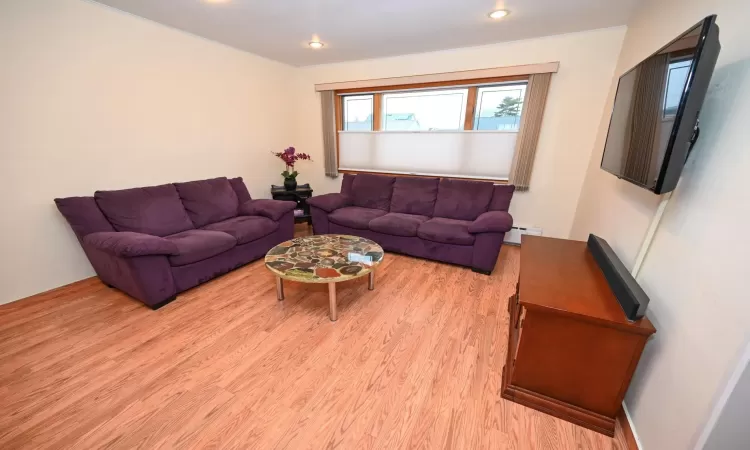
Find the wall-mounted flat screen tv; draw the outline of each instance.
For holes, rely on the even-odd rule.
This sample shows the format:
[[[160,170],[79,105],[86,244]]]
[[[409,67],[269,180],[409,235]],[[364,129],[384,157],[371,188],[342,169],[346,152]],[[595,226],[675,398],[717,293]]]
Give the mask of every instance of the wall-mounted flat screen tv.
[[[699,135],[698,118],[720,50],[719,31],[714,15],[707,17],[620,77],[601,165],[602,169],[657,194],[673,191],[676,186],[689,152]]]

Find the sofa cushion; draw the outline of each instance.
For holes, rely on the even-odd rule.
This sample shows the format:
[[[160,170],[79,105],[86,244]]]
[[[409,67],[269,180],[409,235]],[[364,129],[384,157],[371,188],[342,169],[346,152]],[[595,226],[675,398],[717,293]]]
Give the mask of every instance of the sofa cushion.
[[[437,217],[426,221],[420,225],[417,232],[417,236],[423,239],[435,242],[450,244],[467,245],[473,245],[475,239],[474,235],[470,234],[468,229],[471,222],[469,221]]]
[[[412,237],[417,236],[417,230],[420,224],[430,219],[426,216],[398,213],[389,213],[369,221],[369,229],[373,231],[396,236]]]
[[[286,214],[296,209],[297,203],[293,201],[276,200],[266,199],[261,199],[257,200],[251,200],[239,206],[239,214],[246,216],[263,216],[273,220],[278,221]]]
[[[515,189],[515,185],[494,185],[492,198],[488,209],[491,211],[508,211],[510,206],[511,200]]]
[[[243,177],[236,177],[228,180],[236,194],[240,205],[252,199],[250,194],[242,178]]]
[[[439,179],[435,178],[399,177],[394,182],[390,208],[390,212],[420,215],[432,217],[437,196]]]
[[[87,235],[96,232],[114,232],[115,230],[104,215],[97,205],[94,197],[71,197],[67,198],[57,198],[54,200],[58,209],[67,220],[77,237],[81,239]]]
[[[307,201],[307,205],[321,209],[329,213],[341,208],[348,206],[352,206],[350,197],[344,194],[336,193],[331,193],[318,196],[310,197]]]
[[[258,216],[241,216],[232,218],[216,223],[210,224],[202,228],[204,230],[217,231],[227,233],[236,239],[238,244],[244,244],[258,239],[274,232],[279,228],[279,224],[269,218]]]
[[[353,205],[365,208],[377,209],[387,211],[389,210],[393,185],[395,177],[367,174],[357,174],[353,181],[350,190]]]
[[[181,201],[174,184],[109,191],[96,191],[94,197],[98,206],[112,225],[118,231],[128,231],[161,236],[166,236],[194,228],[192,223]]]
[[[174,266],[180,266],[200,261],[222,253],[236,246],[238,241],[229,234],[217,231],[201,230],[189,230],[183,232],[164,237],[176,245],[179,253],[169,257],[170,264]]]
[[[489,182],[482,182],[463,180],[456,180],[443,178],[440,182],[438,190],[437,200],[435,206],[433,216],[453,219],[473,221],[482,213],[487,211],[493,194],[493,184]]]
[[[383,210],[366,208],[355,206],[350,206],[348,207],[340,208],[329,214],[328,220],[342,226],[346,226],[351,228],[368,230],[370,221],[387,213]]]
[[[341,180],[341,193],[345,195],[352,195],[352,184],[357,176],[353,174],[349,173],[345,173]]]
[[[180,183],[174,183],[189,217],[196,228],[237,216],[239,204],[238,198],[228,179],[223,177],[219,178]]]
[[[351,195],[351,189],[353,182],[357,175],[346,173],[343,175],[340,193],[346,195]]]

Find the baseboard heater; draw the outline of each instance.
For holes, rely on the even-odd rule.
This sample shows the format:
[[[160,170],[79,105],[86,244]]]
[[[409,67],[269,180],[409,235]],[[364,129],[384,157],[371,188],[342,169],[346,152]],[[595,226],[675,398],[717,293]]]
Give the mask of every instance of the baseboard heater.
[[[543,232],[541,228],[514,226],[511,230],[505,234],[504,241],[506,244],[517,245],[521,245],[521,238],[523,234],[529,235],[542,236]]]

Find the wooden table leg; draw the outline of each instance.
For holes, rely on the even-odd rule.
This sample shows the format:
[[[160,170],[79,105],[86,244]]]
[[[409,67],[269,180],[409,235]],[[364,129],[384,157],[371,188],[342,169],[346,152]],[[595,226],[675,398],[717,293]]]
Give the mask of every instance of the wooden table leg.
[[[279,277],[276,277],[277,298],[280,301],[284,300],[284,296],[283,279]]]
[[[369,278],[368,289],[370,290],[374,290],[375,286],[374,271],[371,271],[369,274]]]
[[[329,289],[329,316],[331,321],[337,321],[337,315],[336,292],[336,283],[331,282],[328,283]]]

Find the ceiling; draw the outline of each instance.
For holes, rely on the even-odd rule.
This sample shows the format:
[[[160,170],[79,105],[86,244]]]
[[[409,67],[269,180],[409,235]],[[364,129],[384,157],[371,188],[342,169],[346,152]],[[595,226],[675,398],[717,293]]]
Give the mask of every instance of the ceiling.
[[[300,66],[414,53],[495,43],[621,25],[626,23],[639,0],[376,0],[227,0],[221,3],[211,3],[204,0],[96,0],[100,3],[243,50],[296,66]],[[498,21],[489,19],[486,15],[497,7],[511,10],[510,15]],[[322,50],[312,50],[307,45],[315,33],[326,45]]]

